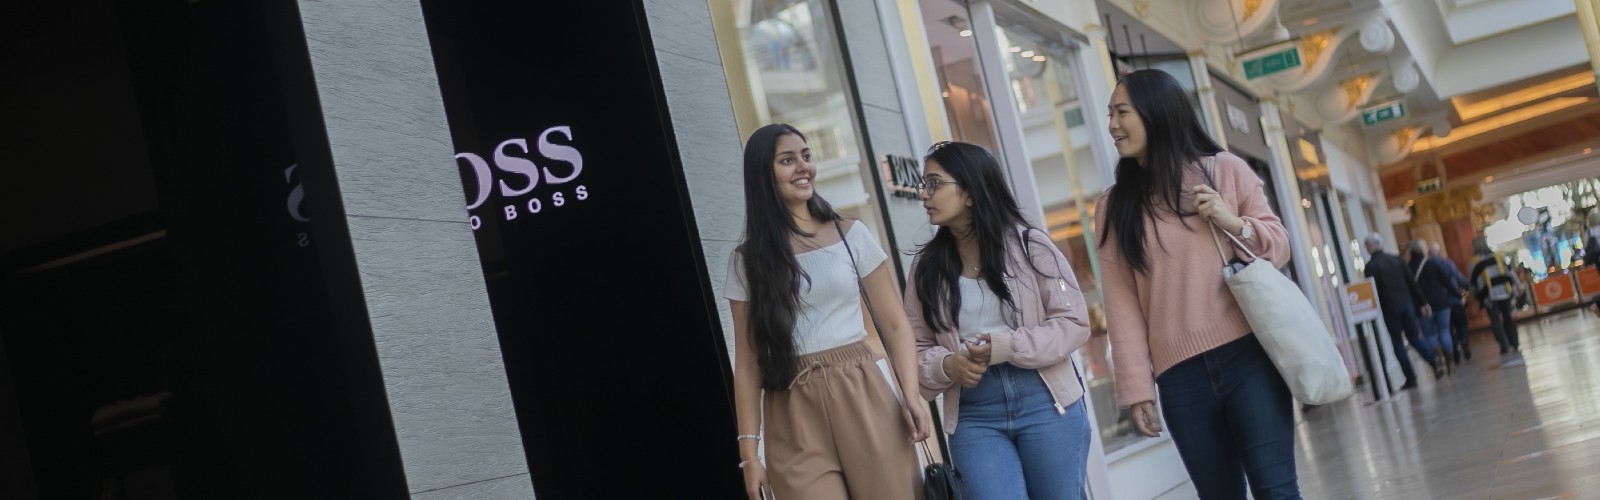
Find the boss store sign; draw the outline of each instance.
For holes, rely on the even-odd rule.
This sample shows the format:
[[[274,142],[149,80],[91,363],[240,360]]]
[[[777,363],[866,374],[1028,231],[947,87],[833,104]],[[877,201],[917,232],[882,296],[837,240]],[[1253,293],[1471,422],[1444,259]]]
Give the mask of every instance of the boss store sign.
[[[465,189],[464,210],[475,235],[534,489],[539,499],[662,497],[739,498],[742,488],[731,394],[731,369],[688,197],[641,1],[540,2],[485,0],[425,0],[421,1],[456,156],[439,160],[440,168],[458,168]]]
[[[570,198],[574,201],[585,201],[589,198],[588,187],[576,182],[583,171],[583,159],[581,153],[571,145],[573,138],[571,127],[562,125],[549,128],[540,133],[536,141],[537,149],[530,150],[528,138],[507,139],[494,147],[492,154],[494,169],[483,155],[470,152],[457,153],[454,157],[470,169],[470,180],[466,183],[468,188],[476,187],[473,201],[468,204],[469,220],[474,231],[482,227],[482,216],[479,211],[494,193],[498,176],[498,192],[503,205],[498,205],[498,214],[506,221],[513,221],[523,214],[534,215],[542,213],[547,205],[557,208],[564,207]],[[545,186],[541,193],[535,193],[542,181]],[[551,170],[551,164],[555,164],[560,173]],[[541,159],[538,163],[532,159],[535,155]]]

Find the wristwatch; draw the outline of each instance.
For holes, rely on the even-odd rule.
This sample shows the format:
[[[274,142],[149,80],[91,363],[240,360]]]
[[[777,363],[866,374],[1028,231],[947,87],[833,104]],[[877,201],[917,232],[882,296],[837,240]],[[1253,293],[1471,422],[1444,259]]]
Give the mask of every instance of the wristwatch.
[[[1239,238],[1243,239],[1250,239],[1253,235],[1253,225],[1247,220],[1240,230]]]

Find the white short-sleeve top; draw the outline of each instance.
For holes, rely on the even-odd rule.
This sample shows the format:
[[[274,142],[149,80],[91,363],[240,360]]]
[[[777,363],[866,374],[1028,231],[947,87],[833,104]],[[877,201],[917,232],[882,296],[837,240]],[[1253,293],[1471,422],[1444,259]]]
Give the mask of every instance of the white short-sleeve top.
[[[863,340],[866,336],[856,271],[864,277],[880,266],[888,258],[871,231],[858,221],[847,230],[845,238],[854,254],[857,269],[851,269],[851,260],[843,241],[797,254],[796,258],[800,266],[809,277],[809,282],[802,276],[800,283],[800,307],[793,331],[798,355],[817,352]],[[740,252],[736,250],[731,254],[724,289],[727,300],[749,301],[748,286]]]

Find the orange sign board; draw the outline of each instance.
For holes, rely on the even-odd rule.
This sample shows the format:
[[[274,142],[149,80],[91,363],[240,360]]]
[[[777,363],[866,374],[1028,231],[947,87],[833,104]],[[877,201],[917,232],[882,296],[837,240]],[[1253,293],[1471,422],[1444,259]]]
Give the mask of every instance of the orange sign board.
[[[1587,297],[1593,295],[1600,294],[1600,268],[1590,267],[1581,268],[1577,273],[1577,279],[1579,287],[1580,295]]]
[[[1572,279],[1566,275],[1554,275],[1549,278],[1538,282],[1534,286],[1534,292],[1537,303],[1544,306],[1554,305],[1577,300],[1576,293],[1573,287]]]
[[[1357,323],[1376,320],[1382,317],[1382,312],[1378,300],[1374,282],[1370,278],[1351,282],[1343,287],[1346,315],[1351,323]]]

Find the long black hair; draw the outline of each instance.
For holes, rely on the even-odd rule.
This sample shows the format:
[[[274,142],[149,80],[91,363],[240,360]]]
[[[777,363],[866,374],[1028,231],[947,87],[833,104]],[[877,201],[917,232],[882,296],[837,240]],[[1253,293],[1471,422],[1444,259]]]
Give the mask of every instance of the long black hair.
[[[740,251],[749,294],[749,326],[761,373],[761,386],[769,390],[784,390],[797,374],[798,356],[793,330],[799,308],[799,289],[802,278],[809,284],[810,278],[798,264],[791,242],[791,235],[813,236],[800,229],[782,198],[779,182],[773,171],[777,145],[782,136],[794,135],[804,141],[805,137],[799,130],[787,124],[771,124],[759,128],[748,138],[744,153],[744,181],[746,205],[746,229]],[[813,220],[838,220],[839,216],[820,195],[814,193],[806,205]]]
[[[1176,214],[1180,219],[1198,214],[1181,208],[1185,170],[1207,156],[1213,156],[1223,150],[1208,135],[1201,124],[1186,90],[1170,75],[1159,70],[1146,69],[1131,72],[1119,84],[1126,89],[1133,107],[1143,124],[1146,136],[1145,163],[1141,166],[1135,158],[1122,158],[1117,165],[1114,184],[1108,195],[1106,224],[1109,228],[1101,234],[1101,247],[1114,233],[1122,257],[1131,268],[1146,273],[1149,267],[1145,221],[1161,219],[1163,211]],[[1207,184],[1213,184],[1210,173],[1199,169]],[[1160,237],[1158,233],[1155,237],[1159,245]]]
[[[1033,230],[1033,226],[1024,218],[995,157],[983,147],[965,142],[941,142],[933,145],[923,162],[937,162],[972,199],[971,222],[963,234],[955,234],[959,229],[946,226],[940,227],[931,240],[918,249],[914,278],[924,321],[939,331],[952,331],[959,328],[959,311],[962,304],[958,281],[963,270],[957,242],[963,237],[974,237],[978,243],[980,263],[980,279],[1011,310],[1016,309],[1013,297],[1005,284],[1007,252],[1012,236],[1022,234],[1018,229]]]

